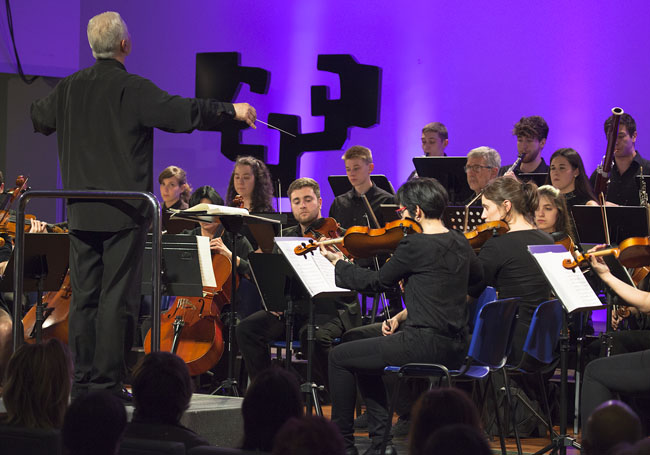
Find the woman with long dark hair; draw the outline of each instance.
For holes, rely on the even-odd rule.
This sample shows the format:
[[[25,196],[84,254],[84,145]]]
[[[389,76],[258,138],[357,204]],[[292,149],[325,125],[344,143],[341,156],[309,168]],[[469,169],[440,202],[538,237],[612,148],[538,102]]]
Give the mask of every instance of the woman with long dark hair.
[[[573,148],[561,148],[554,152],[551,157],[549,170],[546,183],[551,185],[558,189],[565,197],[569,208],[575,205],[598,205],[596,197],[586,175],[583,162],[579,154]]]
[[[227,205],[233,205],[233,201],[237,195],[242,196],[244,208],[247,208],[251,212],[269,212],[273,211],[272,203],[273,189],[270,174],[265,164],[260,160],[251,156],[241,156],[236,159],[234,168],[229,183],[227,193]]]

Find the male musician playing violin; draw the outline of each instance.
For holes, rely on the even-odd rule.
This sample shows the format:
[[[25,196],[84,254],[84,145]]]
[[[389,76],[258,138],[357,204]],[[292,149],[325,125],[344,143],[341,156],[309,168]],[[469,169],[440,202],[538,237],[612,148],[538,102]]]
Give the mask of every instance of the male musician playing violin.
[[[282,314],[262,310],[255,313],[240,322],[236,330],[237,341],[249,374],[252,380],[261,371],[271,365],[269,342],[284,337],[285,324]],[[335,338],[339,338],[347,330],[360,325],[361,321],[358,299],[354,298],[347,300],[336,299],[338,315],[334,316],[316,314],[317,329],[315,334],[316,340],[315,355],[313,359],[314,373],[319,383],[325,383],[327,376],[327,354]],[[291,204],[293,215],[299,224],[283,231],[284,237],[304,237],[311,226],[322,217],[321,212],[322,202],[318,183],[310,178],[300,178],[291,183],[287,191]],[[306,346],[305,316],[295,316],[298,318],[296,326],[301,326],[301,345]]]

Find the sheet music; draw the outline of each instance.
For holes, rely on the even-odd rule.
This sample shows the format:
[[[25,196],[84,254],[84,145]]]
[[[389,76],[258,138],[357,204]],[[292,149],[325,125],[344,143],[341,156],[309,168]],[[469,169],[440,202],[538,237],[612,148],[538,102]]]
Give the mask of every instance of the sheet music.
[[[314,255],[310,254],[299,256],[294,253],[294,248],[303,242],[307,242],[311,239],[298,237],[276,237],[275,241],[282,253],[287,259],[292,268],[301,280],[311,297],[324,293],[348,293],[353,291],[335,286],[335,267],[318,251],[314,251]]]
[[[590,286],[580,269],[570,270],[563,267],[562,262],[565,259],[573,259],[570,253],[562,248],[564,251],[556,252],[531,253],[542,269],[547,279],[564,306],[567,312],[571,312],[582,309],[582,310],[591,308],[596,309],[604,308],[604,306]]]
[[[202,281],[204,287],[217,287],[216,281],[212,264],[212,258],[210,248],[210,238],[205,236],[196,236],[197,242],[197,249]]]
[[[203,213],[210,215],[248,215],[249,213],[247,209],[243,208],[233,207],[218,205],[201,203],[184,210],[167,209],[175,213],[186,213],[190,214],[198,212]]]

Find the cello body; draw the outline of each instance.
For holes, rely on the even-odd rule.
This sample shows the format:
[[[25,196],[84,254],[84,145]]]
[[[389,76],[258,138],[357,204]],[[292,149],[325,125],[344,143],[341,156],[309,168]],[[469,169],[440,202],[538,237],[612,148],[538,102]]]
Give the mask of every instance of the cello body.
[[[59,290],[47,292],[43,297],[44,322],[42,328],[42,335],[44,341],[53,338],[57,339],[66,344],[68,343],[68,319],[71,296],[70,273],[68,271]],[[33,305],[23,318],[24,334],[24,339],[26,343],[34,344],[36,341],[35,324],[36,320],[36,305]]]

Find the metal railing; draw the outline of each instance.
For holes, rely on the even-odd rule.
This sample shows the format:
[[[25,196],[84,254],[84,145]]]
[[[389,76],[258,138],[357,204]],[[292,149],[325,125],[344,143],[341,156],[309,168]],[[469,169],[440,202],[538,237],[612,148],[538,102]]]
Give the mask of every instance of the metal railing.
[[[15,260],[14,277],[13,328],[13,346],[14,352],[23,342],[19,328],[21,323],[24,274],[25,206],[29,200],[37,198],[94,199],[144,200],[149,202],[153,211],[152,240],[152,275],[151,279],[152,287],[152,327],[151,348],[152,352],[160,349],[161,283],[161,266],[162,248],[160,210],[159,202],[151,193],[145,192],[72,190],[32,190],[22,194],[18,201],[18,207],[16,215],[16,231],[14,255]]]

